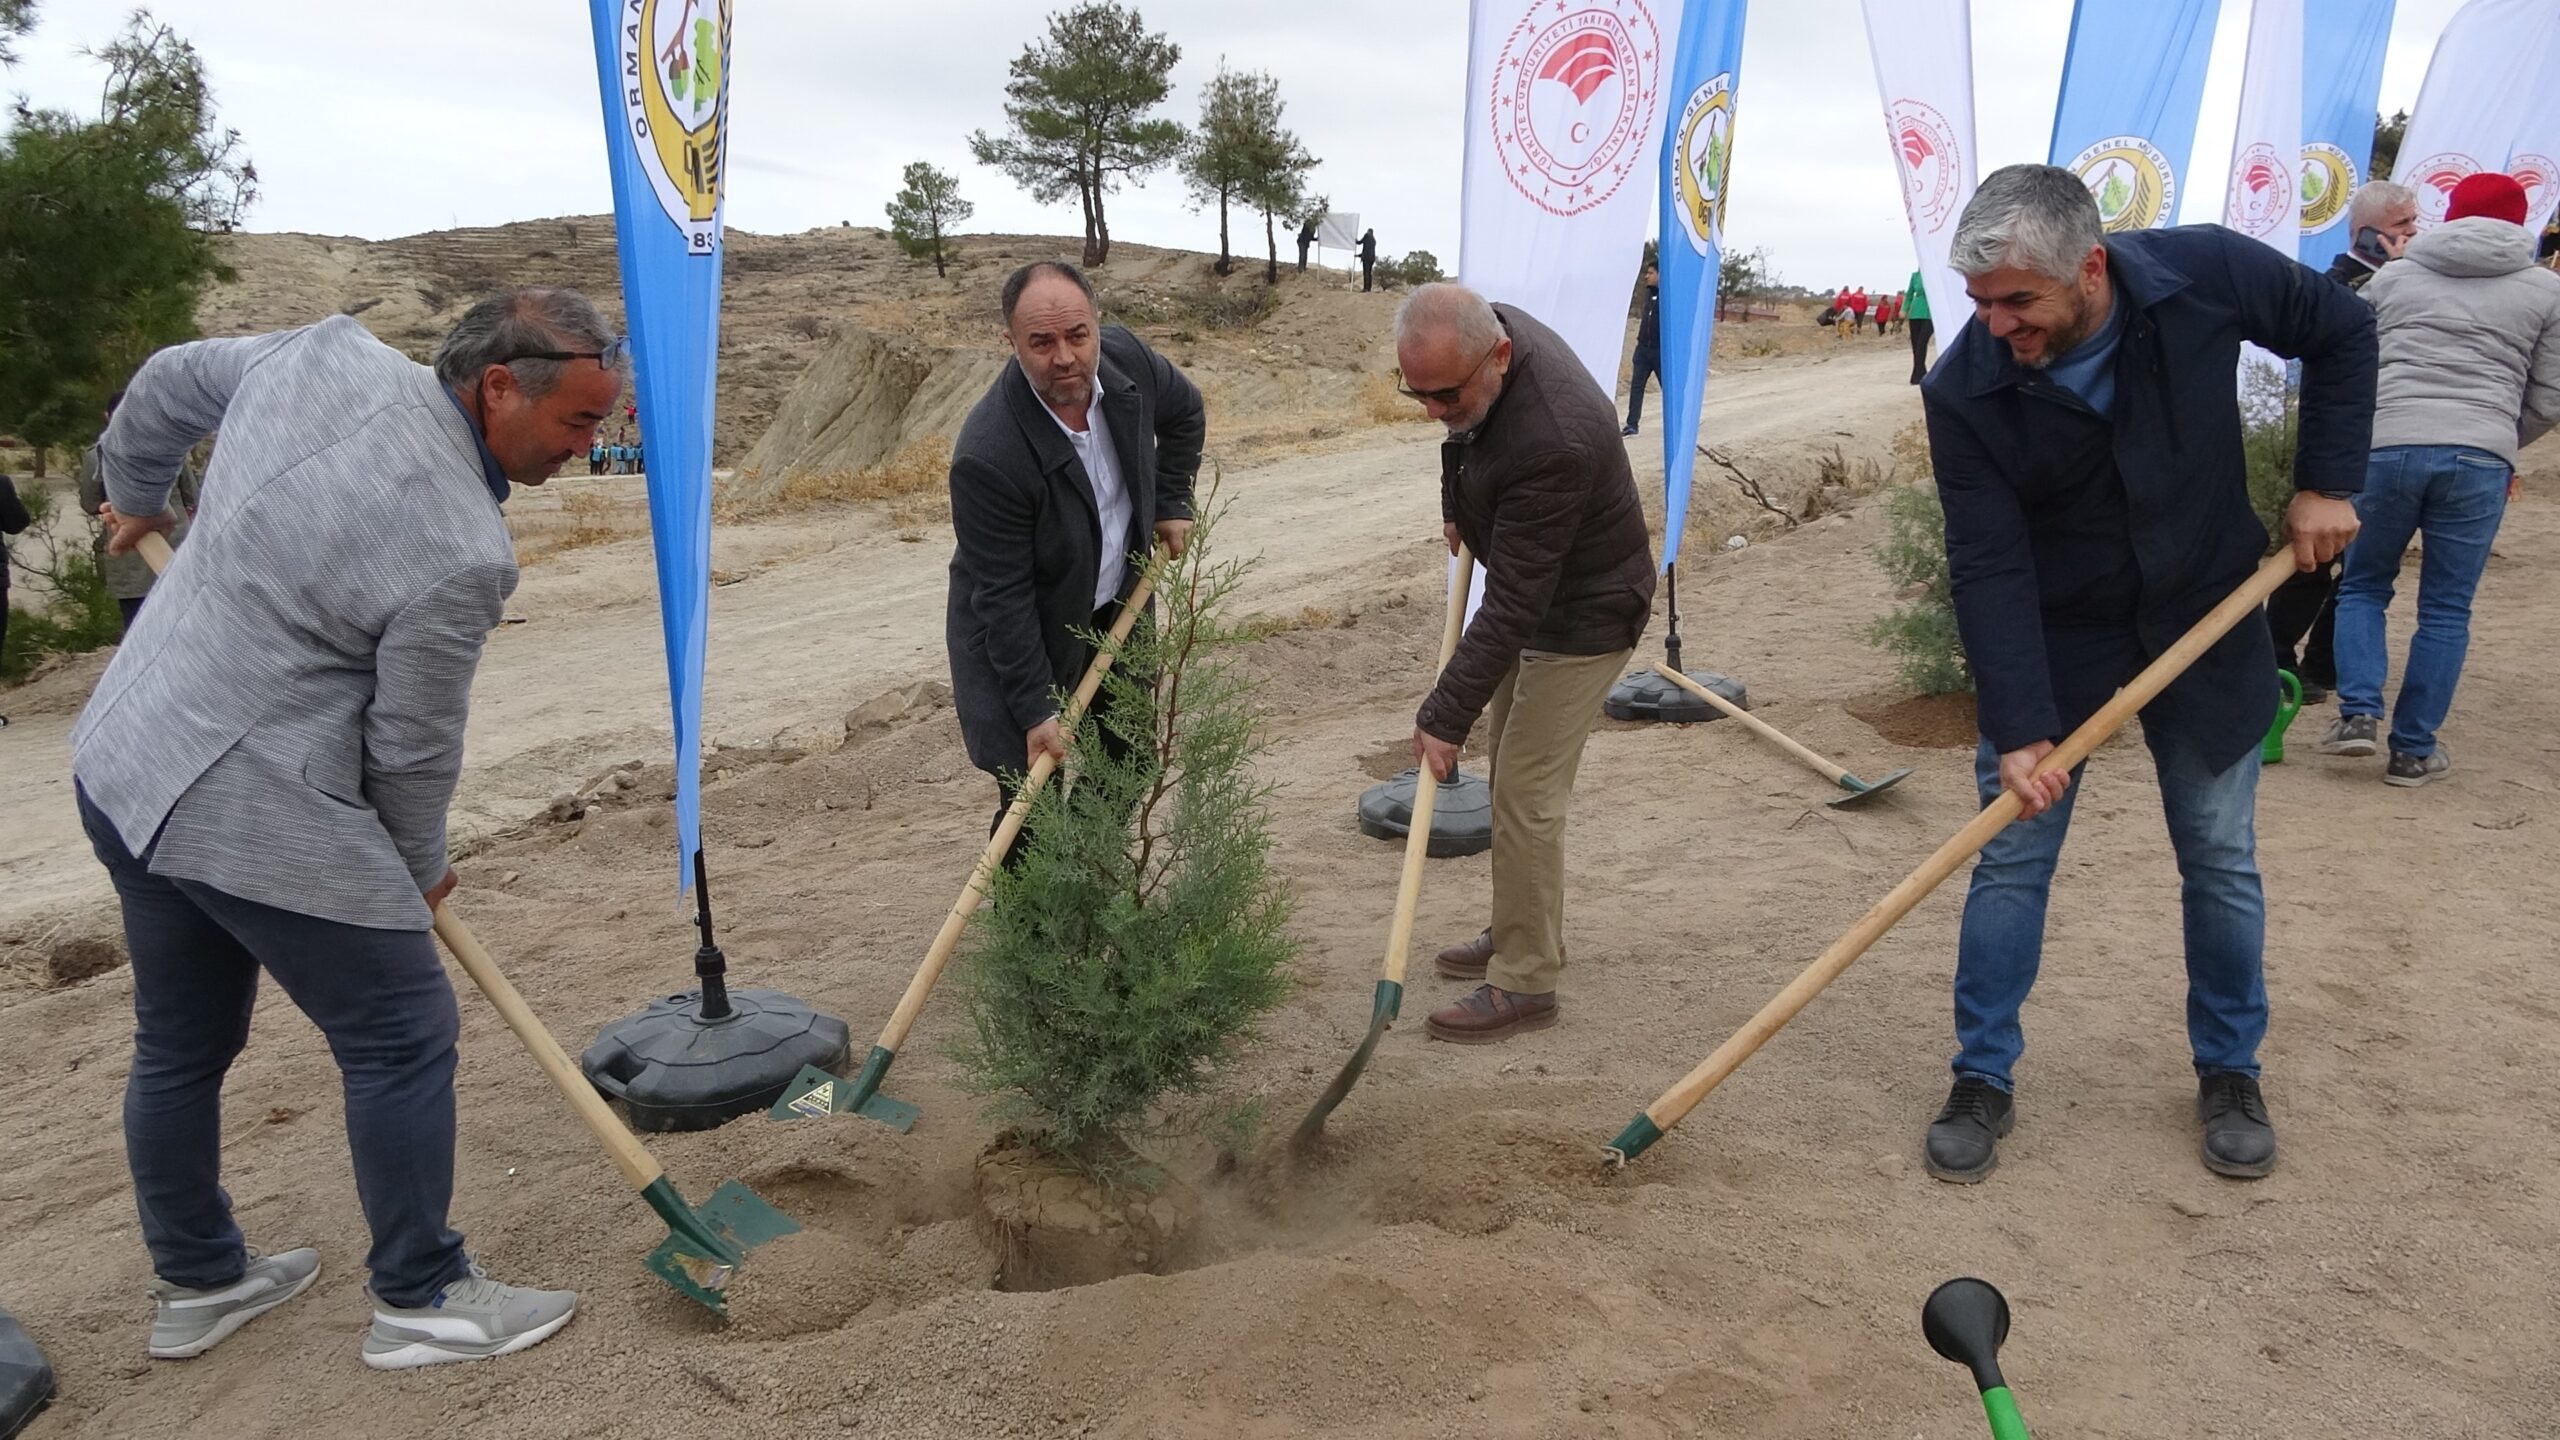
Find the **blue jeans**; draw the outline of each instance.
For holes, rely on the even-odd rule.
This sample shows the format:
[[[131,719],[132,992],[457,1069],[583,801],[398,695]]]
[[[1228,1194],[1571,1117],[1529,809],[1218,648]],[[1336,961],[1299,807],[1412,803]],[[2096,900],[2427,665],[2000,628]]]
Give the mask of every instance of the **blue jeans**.
[[[2469,643],[2471,606],[2505,510],[2511,467],[2488,451],[2462,446],[2400,446],[2375,450],[2369,461],[2367,484],[2356,504],[2362,527],[2348,549],[2337,595],[2335,651],[2341,716],[2380,717],[2388,662],[2386,616],[2406,549],[2415,535],[2425,535],[2416,607],[2417,621],[2390,726],[2389,749],[2396,754],[2430,757],[2455,693]]]
[[[2256,746],[2218,775],[2181,738],[2147,729],[2168,828],[2183,881],[2184,942],[2189,988],[2186,1016],[2197,1073],[2228,1071],[2257,1076],[2256,1050],[2267,1028],[2268,1008],[2262,972],[2266,906],[2254,855],[2254,797],[2261,764]],[[2051,883],[2084,776],[2085,765],[2059,802],[2032,820],[2013,822],[1983,847],[1963,912],[1954,989],[1958,1077],[1979,1078],[2007,1092],[2014,1089],[2012,1070],[2025,1048],[2018,1014],[2038,974]],[[1984,740],[1977,752],[1977,783],[1986,806],[2000,794],[1997,752]]]
[[[360,928],[246,901],[193,881],[154,875],[84,795],[78,801],[85,828],[119,895],[134,980],[135,1051],[124,1100],[125,1137],[144,1239],[159,1278],[187,1288],[217,1288],[238,1280],[246,1263],[243,1241],[220,1183],[221,1093],[228,1067],[246,1045],[261,967],[323,1032],[341,1070],[348,1135],[358,1193],[374,1241],[368,1258],[374,1293],[393,1307],[420,1307],[469,1270],[461,1237],[446,1225],[454,1168],[457,1006],[428,933]]]

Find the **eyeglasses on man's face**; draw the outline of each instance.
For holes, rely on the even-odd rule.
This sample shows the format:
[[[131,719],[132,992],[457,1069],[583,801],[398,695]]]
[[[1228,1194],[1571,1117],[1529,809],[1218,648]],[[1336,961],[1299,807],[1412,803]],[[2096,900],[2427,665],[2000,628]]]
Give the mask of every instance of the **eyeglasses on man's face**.
[[[1418,390],[1405,385],[1400,368],[1394,372],[1396,391],[1407,398],[1423,403],[1446,407],[1458,404],[1467,384],[1471,382],[1500,347],[1501,342],[1497,341],[1494,346],[1488,348],[1468,369],[1457,384],[1443,389]]]
[[[521,352],[507,357],[498,363],[510,364],[523,360],[540,360],[564,362],[580,359],[594,359],[601,367],[609,369],[618,367],[632,352],[628,337],[618,337],[596,351],[569,351],[557,350]]]

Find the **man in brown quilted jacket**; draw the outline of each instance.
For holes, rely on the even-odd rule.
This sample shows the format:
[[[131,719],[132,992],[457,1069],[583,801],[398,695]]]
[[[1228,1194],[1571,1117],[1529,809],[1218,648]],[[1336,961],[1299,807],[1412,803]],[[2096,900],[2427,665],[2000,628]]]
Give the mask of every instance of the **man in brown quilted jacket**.
[[[1474,992],[1428,1016],[1429,1034],[1459,1043],[1485,1043],[1555,1023],[1557,977],[1563,965],[1563,835],[1584,740],[1649,619],[1654,580],[1649,540],[1612,402],[1560,336],[1516,307],[1492,304],[1458,284],[1417,287],[1397,313],[1399,388],[1447,427],[1441,482],[1445,537],[1453,552],[1462,540],[1486,568],[1481,606],[1416,719],[1416,761],[1440,779],[1454,773],[1459,748],[1480,716],[1488,718],[1493,807],[1492,918],[1485,934],[1440,953],[1436,968],[1446,978],[1480,981]]]

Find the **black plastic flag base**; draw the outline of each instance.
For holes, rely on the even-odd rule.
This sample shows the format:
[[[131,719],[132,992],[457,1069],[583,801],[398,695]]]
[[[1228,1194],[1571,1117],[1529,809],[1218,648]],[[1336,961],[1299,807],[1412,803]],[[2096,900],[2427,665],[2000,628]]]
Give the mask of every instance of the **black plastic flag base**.
[[[581,1068],[595,1087],[624,1110],[635,1130],[686,1131],[712,1128],[740,1115],[769,1110],[806,1065],[841,1072],[850,1058],[850,1033],[844,1020],[815,1010],[789,994],[764,988],[728,990],[729,1014],[706,1020],[700,989],[666,995],[638,1013],[606,1026],[581,1057]]]
[[[1649,667],[1620,681],[1609,693],[1604,704],[1605,713],[1615,720],[1672,723],[1700,723],[1724,718],[1721,712]],[[1741,709],[1750,709],[1746,687],[1735,677],[1712,671],[1684,672],[1694,681]]]
[[[1436,859],[1477,854],[1490,849],[1492,841],[1492,805],[1489,781],[1461,770],[1439,786],[1426,854]],[[1358,807],[1358,823],[1363,834],[1402,843],[1408,835],[1418,770],[1408,769],[1362,793]]]

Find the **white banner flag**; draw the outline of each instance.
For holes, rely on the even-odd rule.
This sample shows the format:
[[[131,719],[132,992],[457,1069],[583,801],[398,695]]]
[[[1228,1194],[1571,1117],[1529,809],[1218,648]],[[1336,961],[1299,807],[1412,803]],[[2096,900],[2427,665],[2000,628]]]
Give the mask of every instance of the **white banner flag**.
[[[1359,215],[1351,212],[1330,211],[1320,220],[1316,245],[1325,249],[1358,250],[1363,229]]]
[[[2228,174],[2223,224],[2293,259],[2299,251],[2301,206],[2303,25],[2302,0],[2253,0],[2238,116]],[[2259,419],[2281,419],[2284,362],[2256,345],[2244,345],[2240,362],[2242,403]],[[2249,378],[2253,371],[2273,375],[2273,391],[2253,391]]]
[[[2526,189],[2528,204],[2526,227],[2538,236],[2560,204],[2560,21],[2555,23],[2537,79],[2529,88],[2526,112],[2503,169]]]
[[[1904,200],[1941,355],[1947,351],[1972,309],[1961,279],[1947,264],[1957,220],[1973,194],[1977,181],[1969,0],[1864,0],[1867,31],[1889,141],[1902,183]]]
[[[1654,215],[1667,79],[1680,20],[1681,0],[1578,0],[1570,8],[1545,0],[1473,0],[1466,110],[1460,280],[1489,299],[1519,306],[1563,336],[1605,392],[1615,395],[1630,298]]]
[[[2398,153],[2391,178],[2416,189],[2422,225],[2441,222],[2452,188],[2469,175],[2503,168],[2524,133],[2530,105],[2538,98],[2534,93],[2560,25],[2560,0],[2471,0],[2451,19],[2439,40]]]

